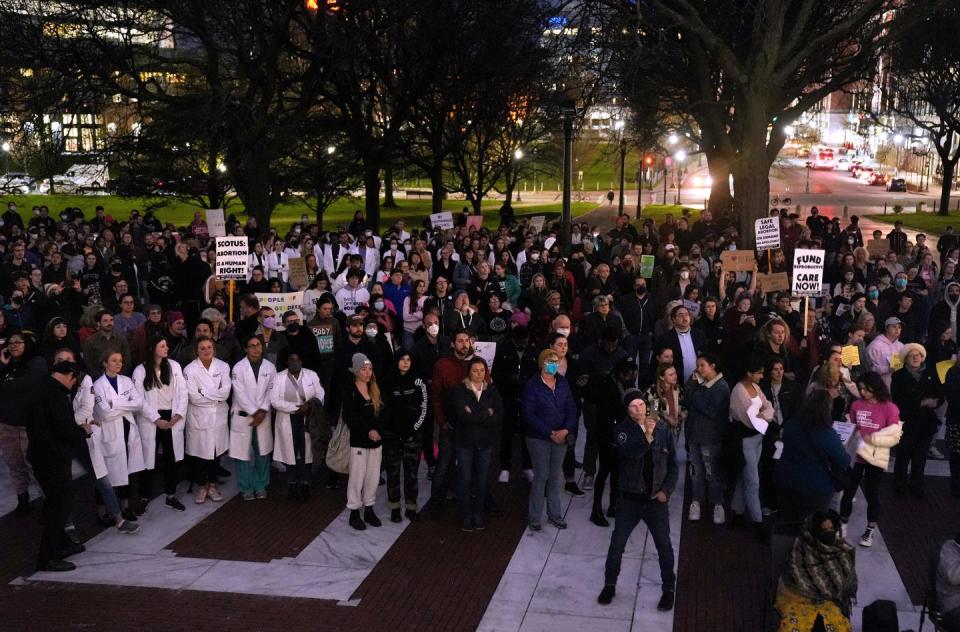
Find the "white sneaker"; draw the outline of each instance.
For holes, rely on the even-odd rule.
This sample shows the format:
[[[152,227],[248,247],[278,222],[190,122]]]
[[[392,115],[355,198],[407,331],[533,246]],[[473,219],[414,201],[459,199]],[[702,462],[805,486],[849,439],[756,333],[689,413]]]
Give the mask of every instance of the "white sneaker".
[[[724,507],[720,504],[714,505],[713,514],[713,523],[716,525],[721,525],[725,523],[725,514]]]
[[[534,478],[534,473],[532,469],[526,469],[524,470],[523,471],[524,477],[526,478],[528,482],[532,482]]]
[[[688,517],[689,521],[694,522],[701,520],[701,510],[700,505],[698,501],[692,501],[689,507],[688,512]]]
[[[207,487],[203,486],[198,486],[195,492],[194,499],[195,504],[204,504],[207,498]]]
[[[593,489],[595,481],[594,476],[590,475],[585,475],[582,482],[581,489],[588,491]]]
[[[207,489],[207,495],[209,499],[215,502],[221,502],[223,499],[223,497],[216,485],[210,485]]]
[[[499,483],[508,483],[510,478],[510,474],[508,470],[501,470],[498,479]]]
[[[841,538],[846,539],[848,530],[848,524],[845,522],[841,522]]]
[[[859,541],[860,546],[865,547],[871,547],[873,543],[873,538],[875,529],[868,526],[865,530],[861,537]]]

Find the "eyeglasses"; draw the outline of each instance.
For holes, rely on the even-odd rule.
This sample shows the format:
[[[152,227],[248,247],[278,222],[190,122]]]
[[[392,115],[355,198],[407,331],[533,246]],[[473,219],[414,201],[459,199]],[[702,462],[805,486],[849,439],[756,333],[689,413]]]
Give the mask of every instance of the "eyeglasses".
[[[25,345],[25,342],[21,340],[11,340],[8,342],[8,346],[20,346]]]

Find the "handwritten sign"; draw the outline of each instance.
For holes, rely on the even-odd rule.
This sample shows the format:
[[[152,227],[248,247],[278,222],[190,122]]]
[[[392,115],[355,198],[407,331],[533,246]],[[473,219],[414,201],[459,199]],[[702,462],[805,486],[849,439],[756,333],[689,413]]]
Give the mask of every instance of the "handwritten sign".
[[[640,276],[644,278],[652,278],[655,265],[655,255],[641,255]]]
[[[431,226],[436,230],[454,229],[454,222],[452,212],[448,211],[444,211],[446,212],[434,213],[430,215]]]
[[[856,345],[848,345],[841,348],[841,362],[844,367],[851,367],[860,366],[861,364],[859,349]]]
[[[479,215],[471,215],[467,217],[466,224],[468,232],[472,232],[481,228],[483,221],[483,217]]]
[[[274,310],[278,321],[281,319],[284,313],[291,310],[297,313],[302,324],[304,320],[302,309],[304,292],[291,292],[289,293],[254,293],[261,307],[268,307]]]
[[[540,215],[529,218],[529,223],[530,227],[538,234],[543,230],[545,223],[547,217]]]
[[[215,276],[221,280],[246,280],[249,251],[248,237],[244,236],[238,237],[215,237],[216,263]]]
[[[889,239],[874,239],[867,242],[866,247],[871,258],[878,257],[885,258],[890,251]]]
[[[776,249],[781,247],[781,242],[779,218],[777,217],[758,218],[755,222],[756,246],[757,250],[761,250]]]
[[[903,366],[903,361],[899,353],[895,353],[895,354],[891,356],[890,363],[891,369],[895,371],[901,369]]]
[[[785,272],[768,274],[758,273],[757,278],[757,285],[761,288],[763,292],[775,292],[785,290],[790,290],[790,282],[789,275]]]
[[[288,280],[291,286],[300,290],[304,289],[309,284],[305,258],[301,257],[288,258],[289,273]]]
[[[753,251],[743,250],[723,250],[721,254],[722,268],[724,272],[753,272],[756,261]]]
[[[823,280],[825,256],[825,250],[797,248],[794,254],[793,279],[792,294],[796,296],[819,296],[823,290]]]
[[[487,361],[488,369],[492,370],[496,353],[497,344],[494,342],[482,342],[478,341],[474,343],[474,351],[475,355]]]
[[[226,229],[223,209],[206,209],[206,220],[208,231],[210,237],[221,237],[226,236]]]

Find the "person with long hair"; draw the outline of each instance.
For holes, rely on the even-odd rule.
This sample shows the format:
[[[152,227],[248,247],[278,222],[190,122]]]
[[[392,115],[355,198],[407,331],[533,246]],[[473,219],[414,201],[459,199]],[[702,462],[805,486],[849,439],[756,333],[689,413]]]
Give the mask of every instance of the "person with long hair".
[[[344,394],[342,416],[350,431],[351,456],[347,492],[347,507],[350,511],[349,525],[356,530],[364,530],[367,525],[378,527],[382,525],[374,510],[382,459],[382,440],[381,431],[383,427],[384,404],[370,358],[361,353],[355,353],[351,360],[351,370],[355,379]]]
[[[382,433],[384,470],[387,478],[388,503],[391,510],[391,522],[401,523],[401,489],[404,497],[407,519],[414,520],[417,516],[418,482],[419,459],[422,441],[421,428],[426,418],[428,409],[427,387],[425,381],[416,375],[413,369],[413,357],[409,351],[401,349],[396,354],[389,375],[389,383],[385,394],[389,406]],[[401,465],[403,469],[403,478],[401,482]]]
[[[410,294],[403,299],[402,310],[403,331],[402,344],[403,348],[409,351],[413,348],[415,334],[422,326],[424,304],[426,300],[426,283],[423,279],[413,280]]]
[[[453,423],[455,430],[454,439],[457,458],[459,487],[458,494],[461,507],[463,531],[468,532],[486,529],[483,515],[490,463],[493,447],[500,433],[503,414],[503,403],[497,389],[489,380],[489,371],[485,360],[475,356],[469,362],[467,376],[454,391],[448,403],[449,409],[448,417]]]
[[[729,386],[718,368],[718,358],[709,351],[698,355],[694,376],[686,383],[684,396],[688,411],[685,432],[686,445],[689,456],[692,487],[692,500],[688,510],[688,519],[695,522],[701,519],[701,505],[707,501],[713,508],[713,524],[723,524],[725,520],[723,501],[723,486],[719,465],[720,449],[724,430],[729,420],[730,391]]]
[[[141,409],[135,413],[142,446],[145,470],[140,480],[140,506],[145,506],[152,497],[153,469],[162,470],[166,506],[176,511],[184,511],[185,508],[176,495],[181,476],[176,464],[184,459],[184,432],[188,401],[187,391],[180,364],[168,358],[169,347],[165,338],[157,336],[151,339],[147,346],[147,358],[133,370],[133,381],[143,402]]]
[[[203,504],[208,498],[217,503],[224,499],[218,487],[219,458],[229,447],[228,400],[232,387],[229,365],[215,357],[215,345],[211,338],[200,336],[194,343],[196,358],[184,370],[189,402],[186,419],[185,452],[192,458],[192,479],[195,485],[195,504]]]
[[[40,353],[47,362],[52,365],[52,358],[61,348],[69,348],[73,353],[75,358],[81,358],[81,348],[78,339],[71,330],[68,321],[60,317],[54,317],[47,324],[44,330],[40,345]]]
[[[822,389],[814,389],[803,401],[797,414],[786,420],[782,432],[783,449],[780,459],[774,463],[774,480],[776,485],[779,519],[784,523],[798,523],[814,512],[828,510],[836,491],[831,472],[838,470],[844,470],[850,466],[850,459],[837,433],[833,430],[832,395]]]
[[[834,349],[830,353],[823,365],[817,370],[811,383],[807,389],[808,393],[817,388],[825,390],[833,397],[832,412],[834,420],[844,419],[851,405],[860,395],[857,385],[851,380],[846,369],[842,365],[840,352]]]
[[[671,430],[675,439],[679,436],[682,423],[686,416],[686,411],[683,407],[682,389],[680,387],[676,368],[671,365],[658,365],[656,372],[656,381],[649,388],[644,395],[650,414],[662,421]]]
[[[287,497],[290,502],[306,502],[310,498],[309,486],[310,470],[305,466],[313,461],[311,442],[308,433],[308,415],[312,414],[314,407],[322,408],[325,393],[317,373],[304,367],[300,352],[289,347],[280,352],[278,359],[278,367],[284,367],[276,374],[271,392],[270,401],[276,413],[274,424],[274,460],[286,465],[288,492]]]
[[[121,374],[124,356],[118,351],[106,351],[101,358],[102,375],[92,384],[95,397],[94,419],[101,427],[105,459],[111,484],[116,488],[121,504],[123,518],[132,522],[137,520],[137,515],[143,513],[144,507],[130,508],[130,498],[137,498],[137,480],[133,475],[145,469],[143,450],[135,417],[144,404],[140,393],[131,379]]]
[[[736,431],[740,438],[739,444],[743,454],[744,464],[737,478],[731,503],[731,508],[735,515],[746,515],[761,536],[762,534],[763,516],[760,502],[759,467],[763,438],[773,417],[773,406],[767,399],[759,385],[765,370],[762,360],[758,358],[751,358],[747,363],[741,378],[731,391],[730,408],[730,417]]]
[[[875,372],[867,372],[859,378],[858,387],[861,398],[852,404],[849,414],[850,421],[855,424],[865,449],[858,449],[851,484],[843,493],[840,505],[840,517],[845,526],[852,511],[852,503],[858,487],[863,481],[863,490],[867,505],[867,526],[860,539],[860,545],[866,547],[872,546],[874,533],[880,514],[879,487],[885,470],[889,463],[890,448],[898,443],[901,435],[900,410],[891,400],[890,393],[880,375]]]

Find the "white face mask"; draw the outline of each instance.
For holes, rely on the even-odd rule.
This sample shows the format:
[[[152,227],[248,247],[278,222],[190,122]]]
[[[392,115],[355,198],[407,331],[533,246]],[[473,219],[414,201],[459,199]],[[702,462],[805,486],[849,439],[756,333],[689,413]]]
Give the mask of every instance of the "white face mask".
[[[556,333],[560,334],[566,337],[569,337],[571,331],[570,328],[557,328]]]
[[[426,329],[427,333],[433,336],[435,336],[439,334],[440,328],[438,324],[430,324]]]
[[[376,336],[378,332],[378,329],[373,327],[365,329],[365,333],[368,337],[372,338]]]
[[[689,271],[684,270],[680,272],[680,275],[681,279],[685,280],[689,279]]]
[[[379,310],[377,311],[382,311],[384,308],[384,302],[382,301],[375,301],[374,304],[375,309]]]

